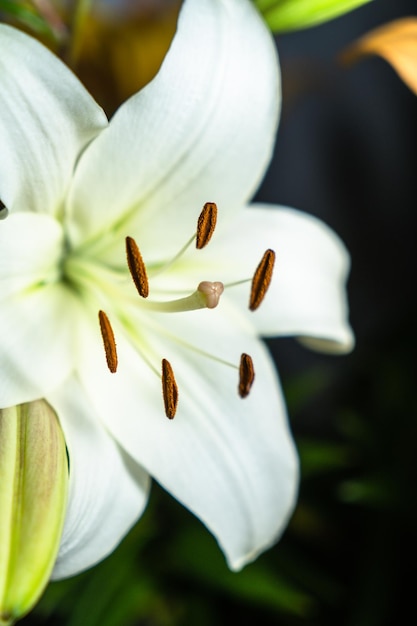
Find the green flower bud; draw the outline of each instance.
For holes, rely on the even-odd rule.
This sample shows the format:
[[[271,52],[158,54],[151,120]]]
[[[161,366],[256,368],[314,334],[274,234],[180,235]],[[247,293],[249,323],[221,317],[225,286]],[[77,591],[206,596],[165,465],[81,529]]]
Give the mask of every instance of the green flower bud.
[[[65,517],[68,486],[68,463],[64,438],[56,414],[43,399],[9,408],[0,410],[0,626],[12,624],[33,608],[47,584],[57,556]]]
[[[317,25],[333,19],[351,11],[371,1],[372,0],[255,0],[255,3],[272,31],[277,33],[297,30]]]

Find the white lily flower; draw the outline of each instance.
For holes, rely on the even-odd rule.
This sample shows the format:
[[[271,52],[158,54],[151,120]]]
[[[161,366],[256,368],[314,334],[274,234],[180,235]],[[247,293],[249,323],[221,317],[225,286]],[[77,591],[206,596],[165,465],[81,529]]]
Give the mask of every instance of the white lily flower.
[[[249,0],[186,0],[180,16],[177,33],[156,79],[117,110],[110,122],[71,72],[38,42],[10,27],[0,25],[0,191],[2,220],[0,227],[1,408],[45,397],[60,417],[71,459],[69,507],[54,578],[66,577],[87,568],[110,553],[146,507],[151,476],[201,519],[216,537],[231,567],[237,570],[280,537],[295,504],[298,479],[298,464],[275,367],[259,335],[294,335],[318,349],[347,352],[354,342],[347,320],[345,285],[349,261],[341,240],[318,220],[288,208],[246,207],[269,162],[274,141],[280,102],[278,62],[271,37]],[[277,253],[277,266],[267,295],[258,312],[248,310],[250,285],[240,282],[251,277],[265,250],[271,248]],[[207,201],[218,203],[219,223],[210,243],[203,249],[183,245],[192,237],[200,210]],[[139,245],[149,280],[149,298],[139,296],[126,263],[125,239]],[[248,398],[242,399],[237,392],[241,353],[251,355],[257,376]],[[201,281],[221,281],[226,286],[216,309],[185,310],[206,304],[211,297],[195,291]],[[172,366],[179,392],[178,406],[170,368],[161,374],[161,360]],[[177,413],[173,422],[165,419],[162,384],[165,388],[165,412]]]

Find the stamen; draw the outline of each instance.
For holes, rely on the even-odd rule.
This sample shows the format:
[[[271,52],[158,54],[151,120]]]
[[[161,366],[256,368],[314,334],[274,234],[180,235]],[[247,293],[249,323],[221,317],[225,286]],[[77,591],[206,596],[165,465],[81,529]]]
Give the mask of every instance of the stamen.
[[[149,318],[146,325],[150,330],[158,330],[165,338],[198,355],[239,372],[239,378],[238,391],[241,398],[246,398],[250,393],[255,377],[255,373],[252,358],[244,352],[241,356],[239,366],[235,363],[225,360],[214,354],[204,350],[174,333],[169,331],[166,327],[162,327],[152,322],[152,318]],[[178,402],[178,388],[172,368],[169,362],[165,358],[162,361],[162,386],[165,411],[168,418],[171,419],[175,416]],[[151,359],[143,351],[143,345],[141,351],[141,355],[151,369],[155,372],[158,377],[161,377],[159,372],[154,366]]]
[[[264,254],[263,257],[256,270],[252,282],[249,305],[249,310],[254,311],[259,307],[263,300],[271,282],[273,269],[275,261],[275,252],[269,248]]]
[[[100,330],[102,335],[106,358],[107,364],[109,369],[111,373],[115,373],[117,369],[118,360],[115,340],[114,333],[109,320],[105,312],[100,310],[98,315],[99,315]]]
[[[198,219],[197,230],[176,254],[169,260],[160,264],[154,264],[149,270],[151,276],[154,277],[164,272],[177,262],[185,253],[195,241],[197,249],[201,249],[208,244],[214,232],[217,220],[217,204],[208,202],[204,206]]]
[[[196,245],[197,249],[202,249],[208,244],[214,232],[217,221],[217,204],[208,201],[204,206],[198,220],[196,239]]]
[[[240,397],[244,398],[248,396],[251,388],[254,381],[255,375],[252,358],[247,354],[243,353],[241,356],[239,371],[239,384],[238,388]]]
[[[0,200],[0,220],[2,220],[6,219],[9,213],[8,209],[7,208],[4,203]]]
[[[138,247],[134,239],[128,236],[126,239],[126,250],[128,266],[133,280],[140,296],[144,298],[147,298],[149,294],[149,284],[145,265]]]
[[[214,282],[206,281],[202,281],[198,286],[198,292],[202,293],[206,298],[206,306],[210,309],[214,308],[218,305],[220,297],[224,290],[224,284],[218,281]]]
[[[172,367],[168,360],[164,359],[162,361],[162,386],[164,403],[166,416],[170,419],[173,419],[176,413],[178,401],[178,387],[174,375]]]

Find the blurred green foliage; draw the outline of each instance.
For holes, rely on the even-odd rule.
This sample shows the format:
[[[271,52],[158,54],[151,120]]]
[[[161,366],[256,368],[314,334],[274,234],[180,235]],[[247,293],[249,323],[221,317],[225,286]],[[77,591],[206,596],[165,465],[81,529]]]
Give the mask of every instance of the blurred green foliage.
[[[39,34],[53,37],[53,32],[50,25],[44,17],[42,17],[35,5],[31,2],[26,0],[0,0],[0,18],[2,17],[13,20],[22,25]]]

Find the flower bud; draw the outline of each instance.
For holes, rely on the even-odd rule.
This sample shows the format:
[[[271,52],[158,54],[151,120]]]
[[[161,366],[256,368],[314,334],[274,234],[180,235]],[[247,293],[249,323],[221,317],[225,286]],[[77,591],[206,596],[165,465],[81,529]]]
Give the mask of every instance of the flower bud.
[[[23,616],[34,606],[47,584],[55,562],[60,542],[65,516],[68,486],[68,463],[64,438],[56,414],[43,399],[9,408],[0,410],[0,625],[10,625]]]

